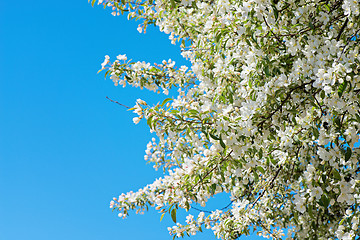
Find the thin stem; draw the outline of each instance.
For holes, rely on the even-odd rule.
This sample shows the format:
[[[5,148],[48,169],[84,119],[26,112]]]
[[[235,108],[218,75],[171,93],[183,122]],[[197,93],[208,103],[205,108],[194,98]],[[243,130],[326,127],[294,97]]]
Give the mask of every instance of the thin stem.
[[[265,16],[263,16],[263,18],[265,22],[265,23],[269,29],[269,30],[274,36],[278,41],[279,43],[284,45],[286,44],[282,41],[281,40],[271,29],[271,28],[267,22]]]
[[[337,35],[336,41],[339,41],[342,34],[346,27],[348,22],[348,18],[347,17],[342,27],[339,32],[338,37]]]
[[[229,158],[229,157],[233,151],[232,149],[220,162],[220,163],[215,165],[211,170],[207,172],[203,178],[192,187],[192,190],[203,181],[206,177],[210,175],[210,173],[214,171],[218,166],[219,165],[220,165]]]
[[[312,81],[308,83],[305,83],[294,88],[289,91],[286,96],[284,100],[282,100],[280,104],[274,111],[270,113],[270,115],[264,119],[264,120],[257,124],[258,127],[261,127],[267,120],[271,119],[272,116],[277,112],[282,109],[283,106],[287,101],[290,97],[292,93],[293,92],[298,89],[302,88],[309,84],[313,83],[315,81]]]
[[[275,179],[276,179],[280,172],[282,168],[282,166],[280,166],[275,175],[272,179],[269,185],[268,185],[270,189],[273,187]],[[268,188],[265,188],[263,191],[254,202],[251,207],[252,209],[255,205],[265,193],[266,192]]]
[[[106,95],[106,99],[110,100],[112,102],[124,107],[128,109],[129,109],[131,108],[127,106],[116,101],[111,99],[107,96]]]

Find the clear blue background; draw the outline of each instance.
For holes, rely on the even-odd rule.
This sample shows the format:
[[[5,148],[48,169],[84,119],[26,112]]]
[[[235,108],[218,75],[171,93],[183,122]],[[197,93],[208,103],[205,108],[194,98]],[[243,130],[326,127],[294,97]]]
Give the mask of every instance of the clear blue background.
[[[106,54],[114,59],[116,55],[125,53],[134,60],[144,60],[152,63],[171,58],[179,64],[190,64],[181,58],[179,46],[171,46],[168,36],[153,28],[145,34],[139,34],[135,28],[141,22],[127,21],[125,17],[114,17],[100,6],[93,8],[85,0],[77,1],[0,1],[0,240],[66,240],[171,239],[166,227],[174,225],[167,214],[160,224],[160,214],[153,210],[143,215],[132,214],[124,221],[109,209],[109,201],[120,193],[139,189],[161,175],[143,160],[144,150],[152,136],[144,121],[135,126],[132,121],[134,114],[107,100],[106,96],[132,107],[138,97],[154,104],[164,97],[137,89],[114,87],[110,79],[105,80],[102,74],[96,74]],[[212,202],[206,209],[211,210],[225,206],[229,201],[225,196]],[[208,231],[190,239],[215,239],[213,232]]]

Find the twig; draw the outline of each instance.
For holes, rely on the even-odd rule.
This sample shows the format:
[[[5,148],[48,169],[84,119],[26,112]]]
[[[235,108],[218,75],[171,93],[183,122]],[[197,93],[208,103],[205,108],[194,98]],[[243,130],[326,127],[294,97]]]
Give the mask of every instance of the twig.
[[[202,210],[192,206],[191,208],[193,209],[201,212],[212,213],[213,211],[206,210]],[[229,201],[231,202],[224,207],[217,210],[224,210],[228,208],[230,205],[231,207],[231,204],[235,201],[231,200],[233,201]]]
[[[274,239],[279,240],[279,238],[272,233],[271,232],[262,222],[260,218],[259,220],[258,220],[261,227],[269,233],[271,237],[276,238]],[[256,221],[250,218],[248,219],[254,224],[256,224]]]
[[[290,90],[287,94],[284,100],[282,100],[279,106],[267,117],[264,120],[257,124],[258,127],[262,126],[266,121],[267,120],[271,118],[274,114],[280,110],[290,97],[292,92],[300,88],[304,87],[309,84],[311,84],[315,81],[313,80],[309,82],[298,86]]]
[[[116,101],[111,99],[107,96],[106,95],[106,99],[110,100],[112,102],[124,107],[128,109],[129,109],[131,108],[127,106]]]
[[[269,29],[269,30],[274,36],[278,41],[279,43],[285,45],[285,43],[281,41],[281,40],[271,29],[271,28],[267,22],[265,17],[263,15],[263,20],[264,18],[265,23]]]
[[[282,168],[282,166],[280,166],[275,175],[268,186],[269,186],[270,190],[272,188],[275,180],[280,172]],[[268,188],[265,188],[263,191],[254,202],[251,207],[252,209],[255,205],[265,193],[266,192]]]
[[[338,37],[337,35],[336,41],[339,41],[342,34],[345,29],[348,22],[348,18],[347,17],[342,27],[339,32]]]
[[[212,213],[212,211],[206,210],[202,210],[195,207],[191,206],[191,209],[198,210],[196,211],[207,213]]]
[[[320,108],[322,115],[326,115],[326,114],[323,110],[321,105],[317,99],[315,95],[313,96],[316,102]]]
[[[218,165],[220,165],[225,161],[226,161],[233,151],[232,149],[228,154],[228,155],[223,158],[220,162],[220,163],[215,165],[211,170],[207,172],[205,176],[196,183],[192,188],[192,190],[198,185],[212,172],[216,169]]]
[[[336,62],[340,62],[338,61],[342,58],[341,57],[345,51],[346,48],[349,44],[352,38],[357,36],[357,34],[360,30],[359,28],[354,34],[347,39],[347,42],[344,47],[340,55],[336,61]]]

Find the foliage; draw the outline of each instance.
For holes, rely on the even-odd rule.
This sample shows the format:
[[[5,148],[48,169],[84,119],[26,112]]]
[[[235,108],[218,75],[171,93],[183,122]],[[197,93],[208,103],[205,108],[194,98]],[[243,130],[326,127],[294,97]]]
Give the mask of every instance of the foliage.
[[[142,100],[138,100],[133,110],[138,114],[134,122],[146,119],[151,131],[157,134],[158,140],[153,139],[147,146],[145,159],[153,163],[155,168],[164,170],[164,177],[138,191],[122,194],[111,202],[111,207],[119,211],[119,216],[126,217],[131,209],[141,212],[151,206],[163,213],[168,212],[176,223],[176,211],[180,209],[191,210],[195,202],[205,206],[208,199],[221,192],[229,192],[231,203],[227,208],[208,213],[204,211],[195,216],[189,214],[185,224],[178,223],[168,231],[174,236],[194,235],[204,228],[211,228],[216,236],[222,239],[235,239],[243,235],[247,235],[253,230],[262,236],[279,239],[284,235],[283,228],[288,230],[287,237],[295,239],[359,239],[360,169],[360,151],[356,143],[359,139],[360,119],[359,105],[360,79],[359,33],[360,29],[359,1],[341,0],[202,0],[133,0],[109,1],[99,0],[98,4],[110,7],[114,16],[127,13],[129,18],[141,20],[138,30],[142,33],[151,23],[167,34],[173,44],[179,43],[182,50],[182,56],[192,62],[191,70],[185,66],[177,67],[171,60],[156,64],[128,61],[126,55],[119,55],[113,63],[107,55],[102,67],[116,85],[130,85],[168,94],[169,89],[178,89],[178,95],[152,107]]]

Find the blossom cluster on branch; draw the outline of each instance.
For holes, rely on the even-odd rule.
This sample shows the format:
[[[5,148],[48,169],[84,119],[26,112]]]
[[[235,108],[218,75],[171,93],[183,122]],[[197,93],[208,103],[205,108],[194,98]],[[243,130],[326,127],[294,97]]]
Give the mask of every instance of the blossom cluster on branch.
[[[255,231],[258,235],[275,239],[283,238],[285,228],[289,239],[359,239],[360,195],[360,151],[358,146],[360,126],[360,54],[360,2],[356,0],[245,0],[99,0],[98,3],[111,8],[114,15],[127,13],[130,19],[142,20],[137,30],[144,33],[149,25],[155,25],[168,35],[173,44],[179,43],[182,50],[182,56],[191,62],[191,70],[184,66],[178,67],[171,60],[156,64],[128,61],[126,55],[120,55],[112,63],[108,55],[102,65],[116,85],[131,85],[167,94],[170,89],[177,89],[178,97],[165,99],[161,104],[151,106],[139,99],[133,109],[138,115],[133,122],[146,119],[151,131],[158,135],[147,146],[145,159],[164,171],[164,176],[136,192],[130,192],[113,199],[110,207],[119,211],[119,217],[126,217],[131,210],[142,212],[152,206],[164,214],[168,212],[177,224],[168,230],[175,237],[194,235],[204,228],[212,229],[217,238],[234,239]],[[176,211],[180,209],[191,210],[195,203],[205,206],[208,199],[221,192],[229,192],[231,204],[227,207],[210,212],[202,211],[196,216],[189,214],[185,223],[176,222]]]

